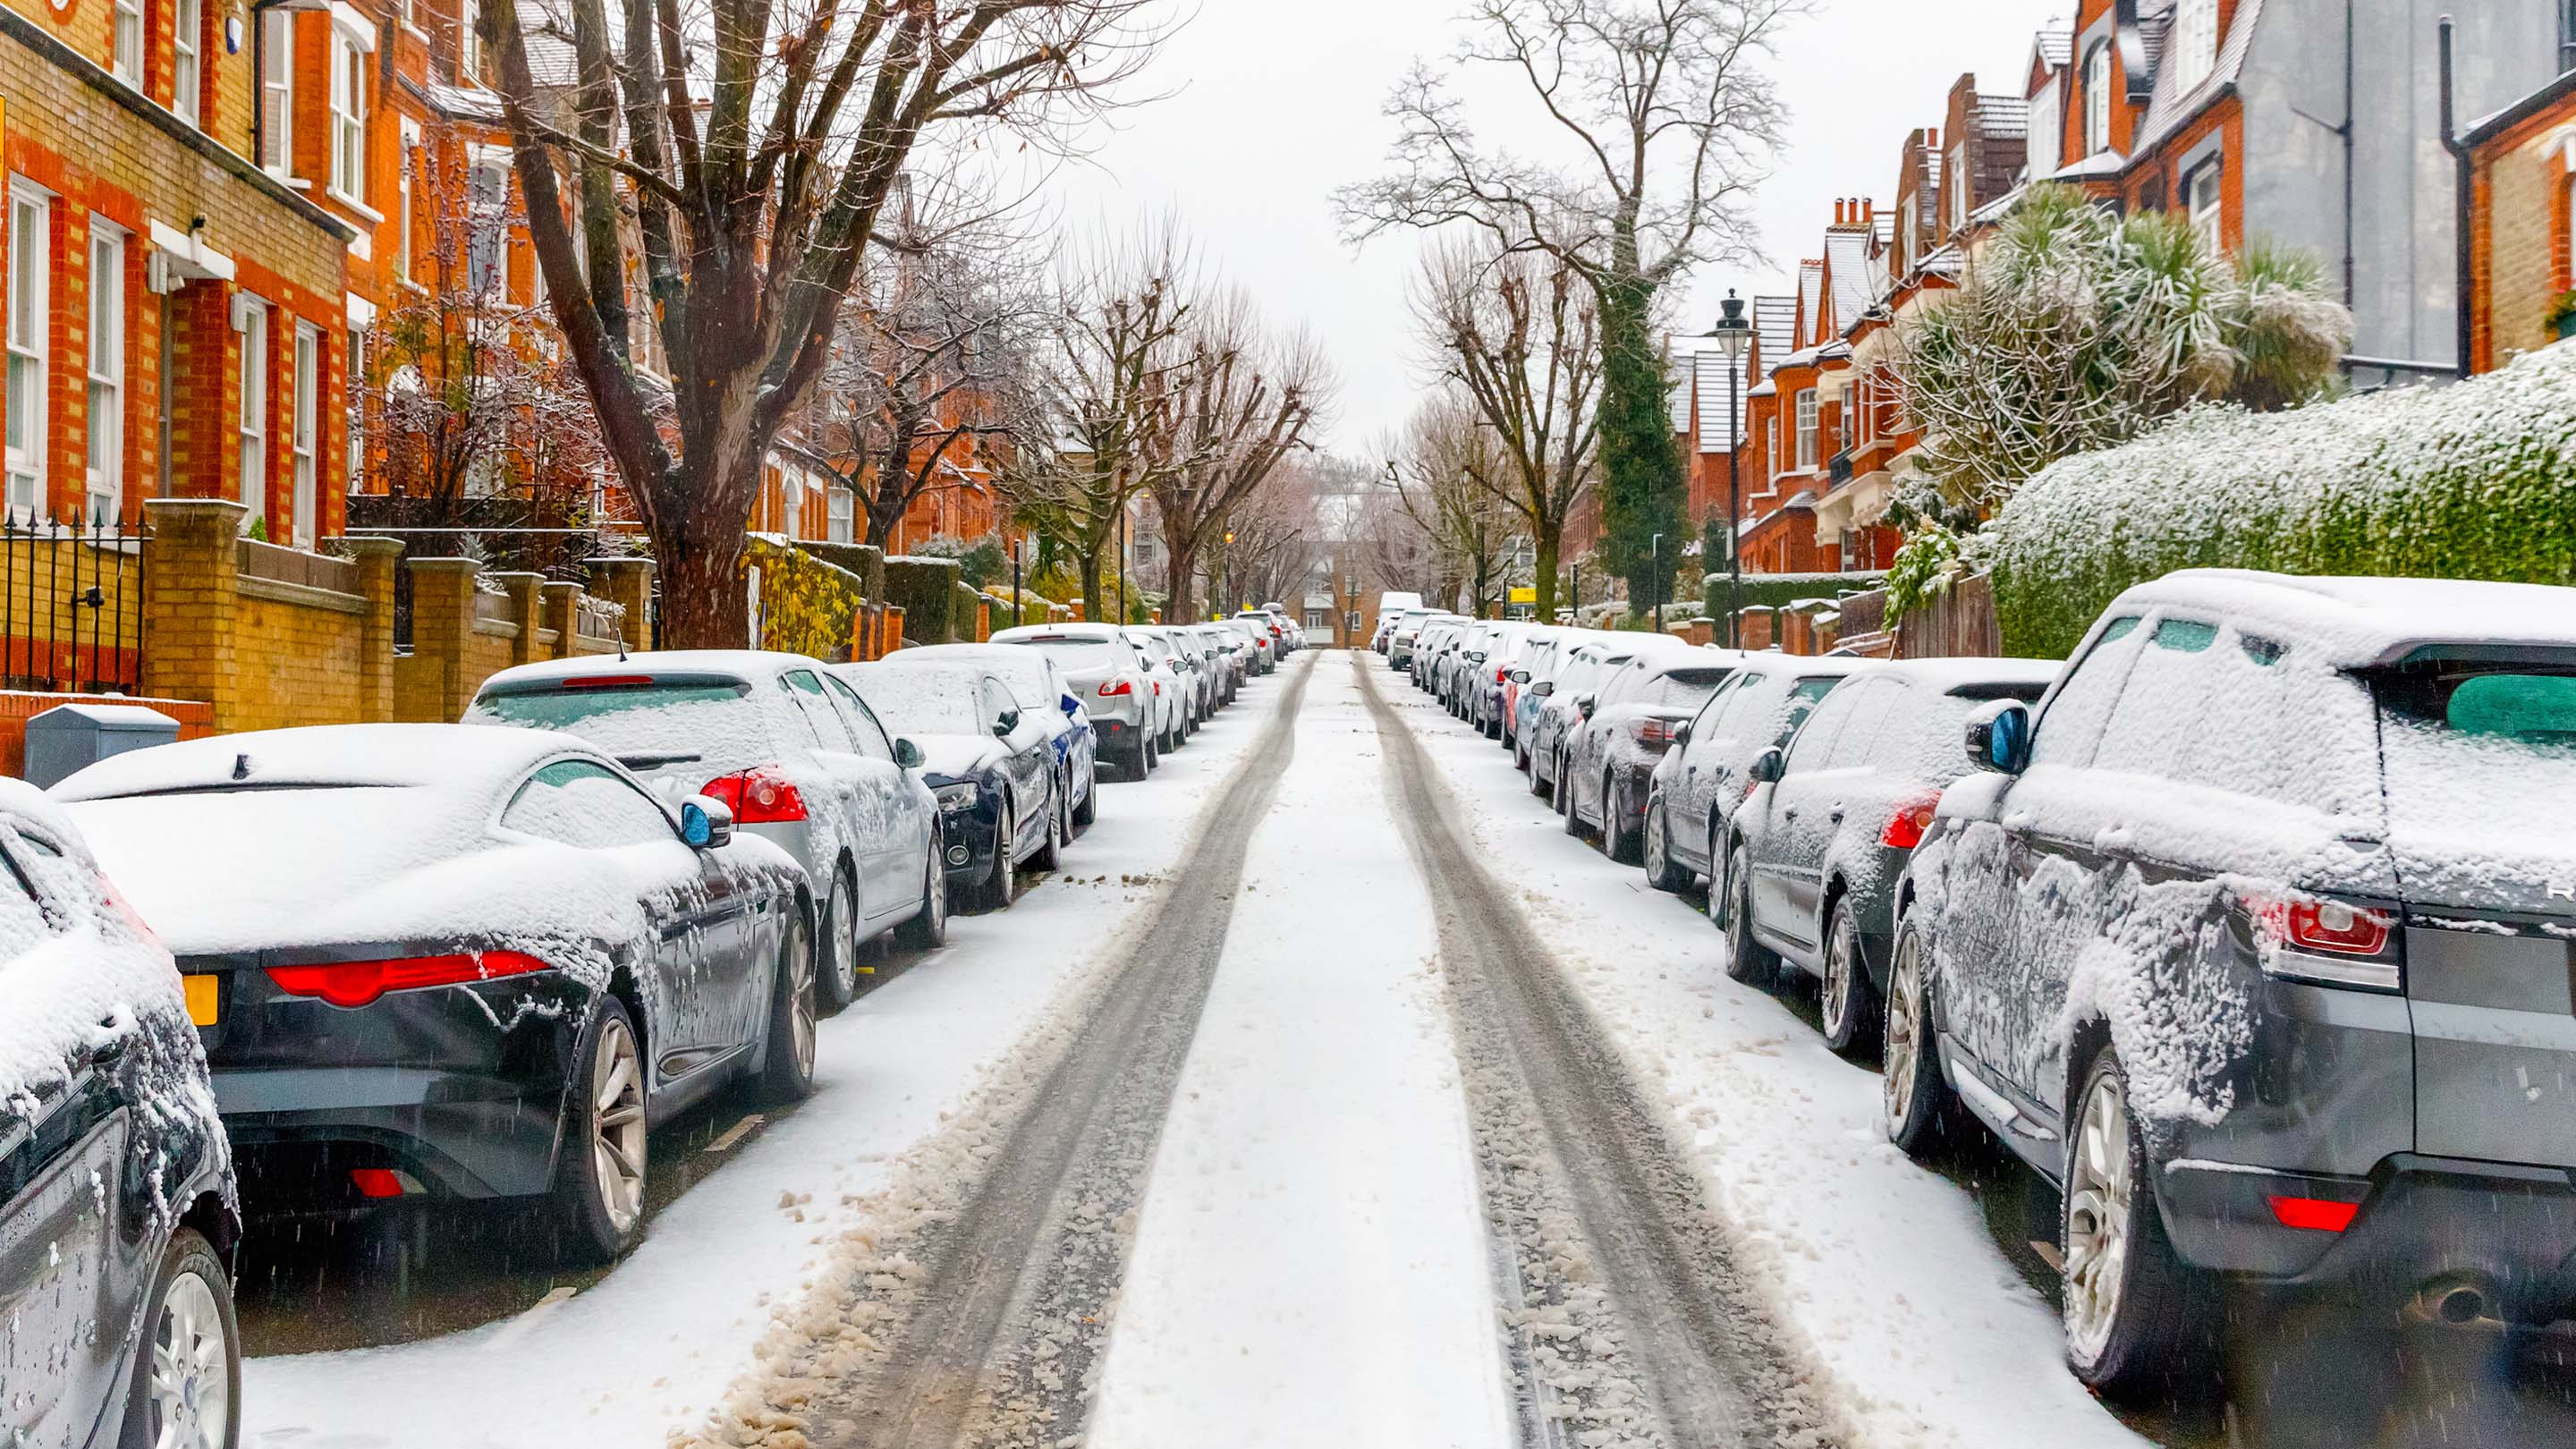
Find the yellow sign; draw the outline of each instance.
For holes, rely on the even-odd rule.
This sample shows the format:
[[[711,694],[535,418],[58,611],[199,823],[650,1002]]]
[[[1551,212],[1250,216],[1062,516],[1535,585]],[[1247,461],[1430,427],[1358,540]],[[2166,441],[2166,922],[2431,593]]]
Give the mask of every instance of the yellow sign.
[[[1535,605],[1536,593],[1534,586],[1516,586],[1509,589],[1508,602],[1514,605],[1525,604]]]

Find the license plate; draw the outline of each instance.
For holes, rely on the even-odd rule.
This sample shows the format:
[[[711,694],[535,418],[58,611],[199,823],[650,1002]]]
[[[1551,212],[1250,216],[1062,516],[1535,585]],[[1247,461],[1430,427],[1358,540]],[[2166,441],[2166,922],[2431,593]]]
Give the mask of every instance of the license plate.
[[[189,1014],[193,1023],[199,1026],[212,1026],[219,1020],[218,990],[219,977],[212,975],[191,975],[182,977]]]

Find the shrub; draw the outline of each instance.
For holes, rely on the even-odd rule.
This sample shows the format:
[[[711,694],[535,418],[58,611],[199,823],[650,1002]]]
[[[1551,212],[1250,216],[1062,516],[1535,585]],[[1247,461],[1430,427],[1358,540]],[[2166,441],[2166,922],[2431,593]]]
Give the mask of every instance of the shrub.
[[[845,661],[851,656],[855,619],[863,601],[860,576],[774,537],[755,534],[747,538],[741,561],[746,572],[755,565],[760,571],[760,610],[761,644],[764,648],[807,654],[824,660]]]
[[[908,643],[926,645],[953,641],[953,595],[960,585],[958,564],[954,560],[911,556],[895,556],[884,559],[887,603],[905,610],[903,630]]]

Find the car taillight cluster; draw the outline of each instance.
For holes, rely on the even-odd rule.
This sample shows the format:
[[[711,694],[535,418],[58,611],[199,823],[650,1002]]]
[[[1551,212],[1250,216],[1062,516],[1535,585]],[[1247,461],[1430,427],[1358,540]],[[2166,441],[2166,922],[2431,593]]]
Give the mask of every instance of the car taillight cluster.
[[[1940,796],[1935,793],[1910,796],[1898,802],[1882,831],[1880,843],[1887,847],[1910,850],[1919,845],[1935,818]]]
[[[1102,683],[1097,690],[1098,696],[1104,698],[1127,696],[1133,693],[1131,682],[1125,679]]]
[[[1631,732],[1634,739],[1643,745],[1668,746],[1673,742],[1674,726],[1672,722],[1658,718],[1642,718],[1631,723]]]
[[[352,1008],[368,1005],[389,992],[448,986],[549,970],[549,964],[538,957],[515,951],[496,950],[404,958],[271,967],[265,973],[280,990],[295,996],[316,997],[333,1006]]]
[[[2273,941],[2299,949],[2360,956],[2375,956],[2386,950],[2391,934],[2391,922],[2386,916],[2337,901],[2311,900],[2261,902],[2257,917]]]
[[[765,766],[709,780],[700,793],[725,804],[739,824],[776,823],[806,819],[807,811],[800,791],[791,781]]]
[[[2314,984],[2394,992],[2404,989],[2403,955],[2397,948],[2394,916],[2334,899],[2248,897],[2245,903],[2254,923],[2261,966],[2266,975]]]

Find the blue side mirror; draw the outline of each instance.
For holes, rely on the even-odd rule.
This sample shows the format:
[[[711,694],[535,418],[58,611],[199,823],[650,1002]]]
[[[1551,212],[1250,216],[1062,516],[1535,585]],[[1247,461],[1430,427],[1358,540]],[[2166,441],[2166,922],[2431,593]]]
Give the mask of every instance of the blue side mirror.
[[[721,802],[705,796],[692,796],[680,802],[679,813],[681,839],[692,848],[702,850],[720,847],[729,843],[734,833],[735,822],[731,810]]]
[[[1080,707],[1080,701],[1070,694],[1060,695],[1060,708],[1070,718]]]
[[[2028,707],[2016,701],[1999,701],[1973,714],[1965,727],[1967,752],[1971,763],[1980,768],[2016,775],[2027,767],[2032,731]]]

